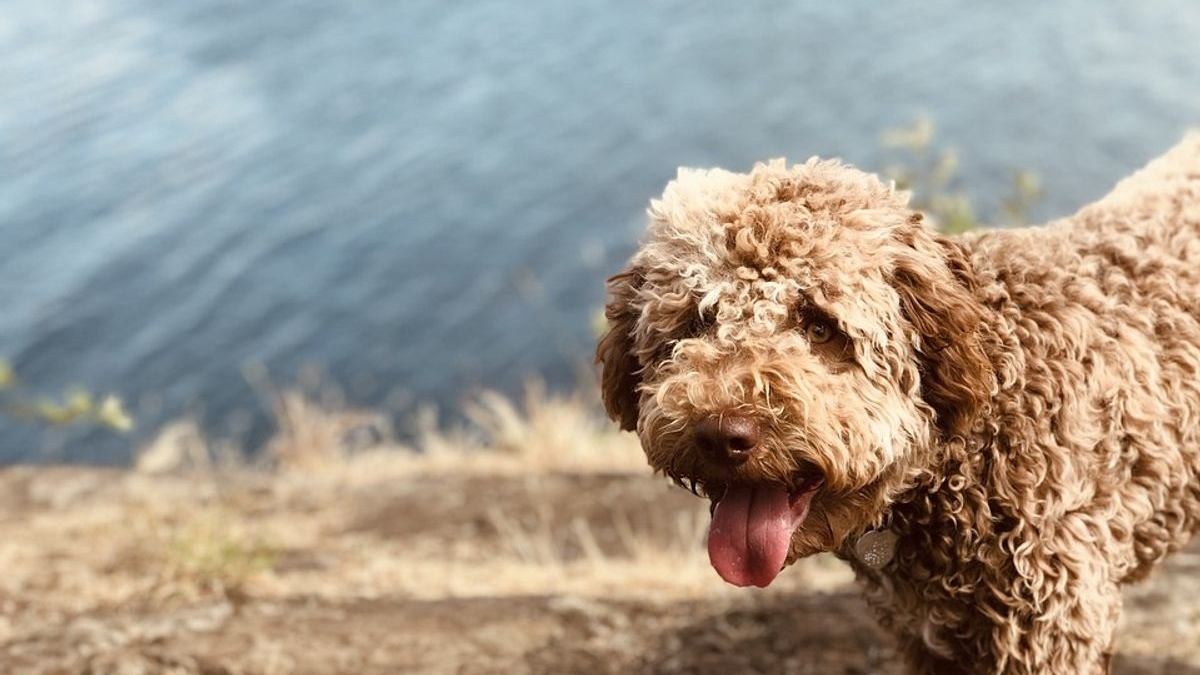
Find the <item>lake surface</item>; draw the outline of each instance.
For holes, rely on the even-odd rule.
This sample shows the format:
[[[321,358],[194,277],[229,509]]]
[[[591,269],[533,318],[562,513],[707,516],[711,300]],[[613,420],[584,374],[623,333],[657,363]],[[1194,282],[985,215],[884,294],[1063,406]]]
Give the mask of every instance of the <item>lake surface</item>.
[[[763,157],[837,155],[871,169],[883,166],[878,134],[926,113],[936,120],[941,140],[959,150],[963,185],[987,209],[1004,194],[1013,168],[1037,171],[1047,194],[1034,216],[1069,214],[1200,123],[1200,4],[1187,0],[1104,3],[863,3],[361,0],[6,0],[0,10],[0,350],[33,392],[54,393],[74,382],[125,397],[140,426],[130,438],[78,429],[44,431],[0,420],[0,461],[121,462],[165,421],[196,414],[213,433],[254,445],[268,432],[263,401],[246,380],[248,368],[286,385],[317,369],[353,403],[385,408],[403,420],[418,402],[436,402],[449,412],[475,386],[514,390],[531,374],[567,388],[591,353],[591,316],[603,299],[602,281],[633,251],[647,203],[681,165],[721,165],[742,170]]]

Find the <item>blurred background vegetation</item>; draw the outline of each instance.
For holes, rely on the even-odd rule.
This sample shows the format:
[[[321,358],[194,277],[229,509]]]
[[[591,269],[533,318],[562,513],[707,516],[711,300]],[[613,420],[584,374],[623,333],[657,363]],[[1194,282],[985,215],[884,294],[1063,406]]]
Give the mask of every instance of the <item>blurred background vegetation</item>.
[[[127,432],[133,430],[133,422],[119,398],[113,395],[97,396],[81,386],[70,387],[58,400],[47,397],[33,397],[24,391],[19,380],[8,362],[0,359],[0,412],[18,421],[55,425],[67,425],[79,423],[93,423],[118,432]]]
[[[934,122],[927,116],[921,116],[910,125],[886,131],[882,136],[882,145],[895,155],[883,169],[883,174],[893,179],[898,187],[913,192],[912,205],[932,216],[935,226],[949,234],[961,233],[989,224],[993,226],[1017,226],[1029,224],[1032,209],[1043,197],[1037,174],[1029,169],[1013,169],[1010,190],[1000,201],[998,212],[993,214],[987,223],[981,222],[977,206],[961,186],[958,173],[960,158],[955,148],[941,147],[936,143]]]

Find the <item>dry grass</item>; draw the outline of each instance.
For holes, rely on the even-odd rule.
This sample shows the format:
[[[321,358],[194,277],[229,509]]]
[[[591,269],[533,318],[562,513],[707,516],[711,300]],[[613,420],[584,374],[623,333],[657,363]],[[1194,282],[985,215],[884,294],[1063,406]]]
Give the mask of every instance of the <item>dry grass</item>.
[[[580,395],[550,396],[538,382],[527,385],[522,405],[496,392],[483,392],[465,405],[465,414],[471,425],[447,431],[439,429],[433,416],[427,412],[418,423],[418,439],[412,453],[406,454],[402,463],[407,470],[419,473],[451,472],[544,474],[549,472],[630,473],[647,471],[647,464],[634,435],[617,432],[599,412],[597,405]],[[396,463],[396,456],[376,457],[386,463]]]
[[[528,383],[521,402],[492,391],[483,391],[464,404],[465,423],[450,428],[440,427],[435,410],[425,407],[416,414],[414,440],[397,443],[386,419],[376,412],[322,405],[298,390],[271,391],[269,395],[278,431],[268,442],[258,468],[273,468],[283,473],[316,474],[353,480],[368,480],[378,471],[392,477],[456,473],[537,475],[555,472],[618,473],[645,473],[647,464],[634,435],[618,433],[599,411],[596,403],[581,394],[550,395],[538,381]],[[140,453],[135,463],[139,472],[160,474],[189,470],[215,471],[244,468],[249,462],[227,445],[204,438],[195,421],[185,420],[167,426]]]
[[[553,397],[534,384],[520,406],[496,394],[482,394],[466,408],[470,425],[442,432],[427,423],[414,444],[406,446],[385,441],[372,448],[353,447],[356,430],[376,417],[362,412],[323,409],[293,391],[278,395],[279,431],[267,446],[266,462],[233,461],[187,421],[166,429],[138,460],[138,472],[113,474],[63,469],[68,478],[32,470],[14,470],[30,495],[20,527],[1,527],[0,563],[7,572],[0,586],[17,597],[36,587],[40,603],[69,599],[71,610],[86,611],[133,602],[139,597],[192,599],[231,591],[280,598],[302,593],[326,598],[403,597],[425,598],[564,593],[595,596],[654,594],[663,597],[720,592],[702,550],[707,505],[649,476],[633,435],[615,433],[593,406],[576,397]],[[573,491],[611,493],[610,480],[641,501],[633,512],[592,495],[587,510],[573,514],[562,505],[582,498]],[[436,478],[447,487],[431,497],[420,489]],[[476,488],[475,494],[461,493],[468,478]],[[388,518],[382,526],[363,523]],[[823,579],[828,565],[817,565]]]
[[[711,624],[715,640],[771,640],[775,629],[757,625],[755,636],[736,638],[729,624],[749,608],[846,588],[851,574],[829,557],[802,561],[765,591],[741,591],[721,584],[708,564],[702,543],[708,519],[706,503],[649,475],[633,435],[617,433],[586,398],[552,396],[531,385],[520,405],[492,393],[477,397],[467,409],[469,425],[441,432],[427,418],[416,441],[406,445],[389,440],[373,414],[322,407],[293,392],[278,396],[279,430],[263,459],[249,463],[203,436],[187,421],[166,429],[130,472],[75,468],[9,468],[0,476],[0,672],[41,674],[230,673],[501,672],[530,658],[531,649],[551,649],[580,658],[577,672],[624,672],[613,643],[639,649],[653,631],[681,629],[709,612],[735,612]],[[1200,622],[1193,599],[1200,581],[1188,574],[1134,593],[1131,617],[1124,649],[1200,665]],[[470,615],[428,613],[465,602],[500,621],[463,643],[454,632]],[[831,635],[861,635],[856,618],[829,628]],[[328,647],[321,667],[305,668],[312,645]],[[396,634],[400,642],[381,657],[370,642]],[[578,643],[562,631],[582,625]],[[840,611],[863,614],[867,609],[853,603]],[[386,631],[376,624],[381,611],[389,617]],[[323,631],[347,631],[343,637],[323,637]]]

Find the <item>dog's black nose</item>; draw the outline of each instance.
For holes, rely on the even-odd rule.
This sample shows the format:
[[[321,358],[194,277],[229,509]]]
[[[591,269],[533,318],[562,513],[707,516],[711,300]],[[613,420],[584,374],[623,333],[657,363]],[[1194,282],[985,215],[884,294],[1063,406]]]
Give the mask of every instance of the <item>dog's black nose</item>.
[[[725,414],[709,416],[697,424],[694,431],[696,442],[700,451],[712,461],[734,465],[743,463],[749,458],[759,439],[759,426],[757,421],[749,416]]]

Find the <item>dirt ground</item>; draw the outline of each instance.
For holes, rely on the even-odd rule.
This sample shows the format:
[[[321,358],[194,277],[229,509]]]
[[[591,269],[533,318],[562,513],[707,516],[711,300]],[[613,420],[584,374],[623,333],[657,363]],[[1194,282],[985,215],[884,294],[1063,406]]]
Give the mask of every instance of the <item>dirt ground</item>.
[[[155,475],[81,468],[11,468],[0,472],[0,672],[6,675],[146,675],[160,673],[216,675],[678,673],[901,673],[891,648],[838,562],[822,559],[802,562],[766,591],[741,591],[723,586],[707,566],[702,543],[705,509],[698,499],[640,473],[607,472],[429,471],[366,463],[295,474],[242,471],[211,474]],[[1179,554],[1147,583],[1129,590],[1116,674],[1200,674],[1200,547]]]

